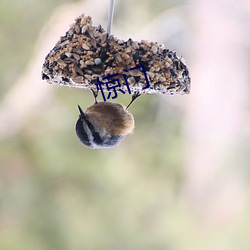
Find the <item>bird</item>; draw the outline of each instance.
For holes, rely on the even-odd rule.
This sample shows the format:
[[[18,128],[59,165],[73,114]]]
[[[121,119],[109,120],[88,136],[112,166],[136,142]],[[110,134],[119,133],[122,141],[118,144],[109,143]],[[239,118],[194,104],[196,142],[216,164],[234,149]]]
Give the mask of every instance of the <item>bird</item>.
[[[76,134],[83,145],[91,149],[110,148],[117,146],[127,135],[132,133],[135,127],[135,123],[133,115],[128,111],[128,107],[141,95],[137,93],[132,95],[132,99],[128,106],[126,107],[121,104],[105,101],[97,102],[97,98],[98,92],[91,90],[94,96],[95,100],[94,104],[87,108],[84,112],[78,104],[79,116],[75,126]]]

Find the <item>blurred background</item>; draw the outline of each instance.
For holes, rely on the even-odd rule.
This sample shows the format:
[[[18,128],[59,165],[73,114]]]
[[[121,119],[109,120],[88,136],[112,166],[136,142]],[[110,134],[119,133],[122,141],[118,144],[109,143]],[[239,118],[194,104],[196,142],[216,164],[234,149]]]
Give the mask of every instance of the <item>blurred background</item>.
[[[0,250],[108,250],[112,249],[127,250],[223,250],[250,250],[250,87],[250,0],[160,0],[116,1],[113,34],[122,39],[158,41],[184,57],[190,71],[192,82],[191,94],[186,96],[171,96],[149,95],[139,98],[130,110],[136,121],[135,133],[129,136],[115,149],[91,150],[82,146],[75,135],[74,126],[78,117],[77,104],[85,108],[93,103],[92,94],[88,91],[64,87],[52,86],[41,80],[41,70],[44,58],[81,12],[91,16],[95,25],[100,24],[106,28],[109,0],[72,1],[68,0],[1,0],[0,7]],[[126,105],[131,97],[127,95],[120,95],[116,101]]]

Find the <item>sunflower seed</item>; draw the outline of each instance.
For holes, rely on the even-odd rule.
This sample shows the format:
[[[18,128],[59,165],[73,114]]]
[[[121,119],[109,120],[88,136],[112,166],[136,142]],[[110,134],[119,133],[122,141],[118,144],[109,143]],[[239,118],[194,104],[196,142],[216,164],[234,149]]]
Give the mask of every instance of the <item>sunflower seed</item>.
[[[86,44],[84,43],[83,42],[82,47],[83,49],[88,50],[91,48]]]

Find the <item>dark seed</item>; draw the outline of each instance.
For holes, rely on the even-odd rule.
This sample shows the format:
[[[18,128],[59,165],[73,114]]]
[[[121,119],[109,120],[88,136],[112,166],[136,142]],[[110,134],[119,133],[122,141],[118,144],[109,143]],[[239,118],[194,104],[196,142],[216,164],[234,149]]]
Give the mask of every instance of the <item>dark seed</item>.
[[[174,78],[177,77],[176,71],[174,69],[170,69],[171,76]]]
[[[42,74],[42,80],[46,80],[50,79],[50,77],[43,73]]]
[[[62,80],[65,82],[69,82],[68,78],[62,77]]]

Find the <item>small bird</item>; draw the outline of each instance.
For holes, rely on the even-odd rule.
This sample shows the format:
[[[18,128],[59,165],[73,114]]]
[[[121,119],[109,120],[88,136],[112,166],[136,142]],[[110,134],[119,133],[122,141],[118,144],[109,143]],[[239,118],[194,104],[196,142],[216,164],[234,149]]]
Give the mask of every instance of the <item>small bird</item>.
[[[95,99],[95,103],[91,106],[87,108],[85,112],[82,109],[78,104],[78,108],[80,114],[75,127],[77,136],[83,144],[87,147],[92,149],[105,148],[110,148],[118,145],[123,138],[127,135],[132,133],[134,128],[134,119],[131,113],[126,110],[139,95],[133,95],[132,100],[127,107],[127,108],[122,105],[118,103],[106,102],[97,102],[96,98],[97,94],[92,90]]]

